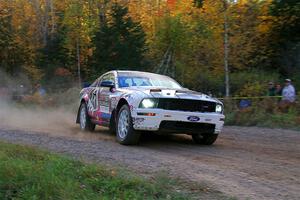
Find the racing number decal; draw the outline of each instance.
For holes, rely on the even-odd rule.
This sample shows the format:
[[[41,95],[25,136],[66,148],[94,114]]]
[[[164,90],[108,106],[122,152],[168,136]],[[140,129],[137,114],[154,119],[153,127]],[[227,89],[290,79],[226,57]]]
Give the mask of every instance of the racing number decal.
[[[90,96],[90,100],[88,102],[88,111],[92,113],[92,116],[94,112],[98,110],[99,106],[98,104],[99,88],[95,88],[91,90],[89,96]]]

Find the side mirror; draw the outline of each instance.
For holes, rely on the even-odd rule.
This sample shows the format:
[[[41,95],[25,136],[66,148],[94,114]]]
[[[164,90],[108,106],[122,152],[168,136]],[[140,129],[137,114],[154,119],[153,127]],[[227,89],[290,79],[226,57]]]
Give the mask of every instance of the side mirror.
[[[102,81],[100,85],[100,87],[108,87],[112,93],[113,89],[114,91],[115,86],[113,82],[109,81]]]

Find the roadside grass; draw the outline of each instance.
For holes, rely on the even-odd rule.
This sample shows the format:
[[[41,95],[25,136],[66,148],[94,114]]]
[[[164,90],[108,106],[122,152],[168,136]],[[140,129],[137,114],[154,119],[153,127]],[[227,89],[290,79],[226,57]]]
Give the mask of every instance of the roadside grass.
[[[272,114],[261,111],[254,113],[240,112],[235,112],[225,113],[226,118],[225,123],[225,125],[229,125],[248,126],[267,127],[268,128],[285,128],[293,130],[300,130],[300,117],[296,115],[292,112],[284,113],[280,113]]]
[[[296,130],[300,130],[300,105],[299,103],[284,111],[281,111],[278,106],[278,103],[273,101],[267,100],[263,100],[261,101],[254,101],[250,107],[243,109],[238,109],[235,102],[225,102],[225,125],[253,126],[275,128],[286,128]]]
[[[153,178],[146,178],[135,175],[125,170],[124,172],[119,170],[106,168],[100,165],[92,164],[88,164],[63,156],[51,153],[28,146],[10,144],[0,141],[0,199],[46,199],[81,199],[86,199],[90,200],[97,199],[194,199],[232,199],[225,196],[221,193],[213,190],[207,190],[207,186],[192,185],[186,184],[161,174]]]

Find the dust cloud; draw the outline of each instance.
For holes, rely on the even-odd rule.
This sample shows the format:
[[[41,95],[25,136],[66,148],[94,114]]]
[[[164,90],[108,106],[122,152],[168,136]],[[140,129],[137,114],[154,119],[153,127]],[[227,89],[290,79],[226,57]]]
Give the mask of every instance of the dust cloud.
[[[76,112],[69,110],[63,108],[63,106],[56,108],[50,108],[34,107],[21,105],[17,105],[0,99],[0,129],[19,130],[25,131],[28,133],[32,133],[45,134],[53,136],[57,136],[70,137],[75,139],[84,140],[95,140],[93,139],[111,140],[114,138],[109,134],[106,128],[100,128],[98,127],[94,133],[87,133],[80,131],[79,125],[75,123],[76,121]]]
[[[52,96],[48,95],[48,99],[58,98],[58,104],[52,105],[42,104],[44,105],[34,104],[29,104],[17,102],[13,99],[12,94],[14,90],[13,85],[16,89],[20,86],[28,88],[32,88],[31,86],[25,85],[21,85],[22,81],[18,80],[16,81],[3,75],[5,73],[0,73],[0,91],[0,129],[21,130],[30,133],[34,133],[45,134],[55,136],[59,136],[68,137],[85,140],[103,139],[112,139],[105,128],[99,128],[93,133],[85,133],[81,131],[78,124],[76,124],[76,118],[78,106],[77,104],[79,100],[79,90],[70,88],[66,91],[61,92],[59,95],[56,94]],[[68,99],[67,102],[63,100]]]
[[[69,128],[75,128],[74,124],[75,120],[74,121],[75,116],[70,112],[67,111],[60,108],[53,109],[45,108],[44,109],[36,107],[32,107],[32,108],[21,105],[17,105],[6,102],[0,99],[0,108],[1,106],[0,115],[0,126],[8,128],[16,128],[24,130],[49,132],[47,131],[62,131],[64,132],[69,131]]]

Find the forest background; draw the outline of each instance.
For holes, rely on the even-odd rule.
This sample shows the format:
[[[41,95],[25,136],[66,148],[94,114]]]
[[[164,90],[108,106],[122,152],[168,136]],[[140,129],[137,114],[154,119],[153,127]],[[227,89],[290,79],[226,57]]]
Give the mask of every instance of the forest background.
[[[296,0],[126,0],[119,1],[99,0],[0,0],[0,71],[14,77],[24,77],[16,80],[23,81],[15,84],[28,84],[32,85],[40,83],[49,91],[64,90],[78,83],[91,82],[104,72],[114,69],[144,70],[168,75],[173,77],[186,87],[203,92],[209,92],[216,96],[258,96],[266,94],[268,81],[282,84],[285,78],[291,78],[297,90],[300,86],[300,2]],[[5,84],[2,78],[0,84]],[[27,83],[23,83],[26,76]]]

